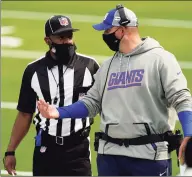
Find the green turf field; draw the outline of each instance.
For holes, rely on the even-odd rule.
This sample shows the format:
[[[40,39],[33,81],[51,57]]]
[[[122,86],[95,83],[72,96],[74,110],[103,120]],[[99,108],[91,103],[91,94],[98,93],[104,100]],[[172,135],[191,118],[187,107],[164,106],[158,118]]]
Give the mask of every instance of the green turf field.
[[[27,64],[37,58],[32,55],[39,57],[38,52],[42,53],[48,49],[43,40],[44,34],[44,24],[49,15],[60,14],[70,14],[75,28],[81,28],[79,32],[75,33],[74,38],[78,48],[78,52],[90,55],[97,56],[96,59],[101,63],[104,58],[108,58],[112,53],[102,40],[101,32],[94,31],[91,25],[102,20],[105,14],[109,9],[114,8],[117,2],[103,1],[97,1],[85,2],[81,1],[63,2],[42,1],[38,2],[22,1],[8,2],[2,1],[2,28],[9,26],[13,26],[14,30],[11,32],[5,29],[2,33],[2,39],[4,38],[7,45],[2,45],[1,75],[2,79],[1,83],[2,87],[1,94],[1,101],[4,103],[17,102],[21,79],[24,70]],[[158,40],[164,48],[174,53],[182,67],[189,69],[182,69],[188,81],[189,88],[192,89],[192,82],[191,78],[192,72],[191,50],[192,32],[192,15],[191,17],[192,2],[177,1],[175,2],[146,2],[148,1],[141,2],[137,1],[133,2],[125,2],[121,1],[121,3],[135,12],[139,19],[141,36],[151,36]],[[34,140],[35,132],[33,124],[27,137],[26,137],[17,150],[16,154],[17,160],[17,171],[32,171],[32,153],[34,145]],[[17,112],[13,109],[6,109],[10,106],[5,106],[6,108],[2,108],[1,114],[2,128],[2,144],[1,153],[3,154],[7,146],[14,121]],[[22,40],[22,44],[14,48],[9,46],[11,39],[6,37],[19,38]],[[93,174],[97,176],[95,153],[93,150],[93,141],[91,142],[92,150],[92,164]],[[93,135],[95,131],[99,129],[99,118],[96,118],[92,129],[91,140],[93,140]],[[177,168],[175,159],[175,151],[173,154],[173,175],[178,174],[179,169]],[[27,57],[26,53],[31,53],[31,60]],[[34,12],[41,12],[41,15],[34,15]],[[162,19],[151,22],[150,19]],[[29,14],[30,10],[33,14]]]

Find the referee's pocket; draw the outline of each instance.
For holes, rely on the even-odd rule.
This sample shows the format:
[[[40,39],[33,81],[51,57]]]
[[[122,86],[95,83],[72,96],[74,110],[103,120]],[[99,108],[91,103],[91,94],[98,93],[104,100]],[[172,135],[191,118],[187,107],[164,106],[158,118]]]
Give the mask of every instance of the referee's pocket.
[[[80,156],[83,158],[89,158],[90,154],[89,148],[90,150],[89,146],[90,144],[88,138],[85,138],[82,142],[77,149],[78,149],[79,153],[79,157]]]

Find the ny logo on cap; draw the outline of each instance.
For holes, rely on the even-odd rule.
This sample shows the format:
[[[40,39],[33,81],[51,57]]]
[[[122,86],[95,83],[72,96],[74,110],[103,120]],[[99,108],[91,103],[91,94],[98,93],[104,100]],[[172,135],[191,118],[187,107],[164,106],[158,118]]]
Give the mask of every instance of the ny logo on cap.
[[[67,18],[63,17],[57,19],[59,20],[61,26],[67,26],[69,23]]]
[[[106,20],[107,17],[109,13],[105,13],[107,14],[105,15],[103,21]]]

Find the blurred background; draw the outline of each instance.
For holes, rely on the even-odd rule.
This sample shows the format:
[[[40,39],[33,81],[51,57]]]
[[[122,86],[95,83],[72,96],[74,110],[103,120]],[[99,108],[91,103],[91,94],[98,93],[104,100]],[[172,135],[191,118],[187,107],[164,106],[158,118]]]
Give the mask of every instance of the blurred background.
[[[60,14],[69,16],[72,20],[73,26],[81,30],[75,33],[74,37],[77,47],[77,52],[93,56],[100,64],[107,59],[113,54],[104,43],[102,39],[102,32],[98,32],[93,29],[91,25],[102,21],[105,13],[120,3],[134,11],[139,19],[139,29],[142,37],[149,36],[154,38],[159,41],[162,46],[174,54],[179,62],[188,81],[188,87],[192,90],[192,38],[192,2],[182,1],[127,1],[70,1],[15,1],[4,1],[0,3],[2,8],[1,23],[1,99],[1,120],[2,124],[1,132],[2,136],[1,151],[1,158],[3,156],[8,144],[11,131],[17,113],[16,108],[23,72],[27,64],[42,56],[49,49],[44,42],[44,25],[46,21],[50,16]],[[17,167],[18,175],[30,176],[32,168],[32,158],[34,143],[35,130],[33,124],[28,134],[16,151]],[[97,117],[93,126],[91,135],[92,165],[93,175],[97,175],[96,160],[96,154],[93,150],[93,136],[95,131],[99,129],[99,117]],[[173,152],[173,176],[177,175],[179,172],[176,162],[175,152]],[[1,163],[2,174],[6,174]],[[178,122],[175,127],[181,127]]]

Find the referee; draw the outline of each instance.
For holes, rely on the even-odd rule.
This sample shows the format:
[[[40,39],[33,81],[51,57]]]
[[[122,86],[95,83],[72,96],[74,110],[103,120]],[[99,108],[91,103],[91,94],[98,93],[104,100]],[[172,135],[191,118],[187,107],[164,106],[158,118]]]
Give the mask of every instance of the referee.
[[[93,58],[76,53],[76,46],[73,40],[73,32],[74,32],[79,30],[72,28],[71,20],[68,17],[60,15],[49,17],[45,25],[45,32],[46,36],[44,39],[46,43],[49,47],[49,51],[45,55],[31,63],[25,69],[22,80],[20,92],[17,109],[18,113],[12,132],[10,140],[4,160],[5,169],[7,170],[9,174],[15,173],[16,162],[15,153],[16,149],[28,131],[34,114],[35,113],[33,121],[36,127],[35,146],[33,160],[33,176],[92,176],[91,170],[89,144],[89,139],[90,127],[93,122],[91,118],[81,119],[76,120],[69,118],[63,120],[51,119],[47,119],[40,114],[36,106],[37,101],[41,98],[45,100],[56,107],[60,107],[69,105],[79,100],[84,95],[85,95],[93,84],[94,80],[93,76],[97,71],[99,66]]]

